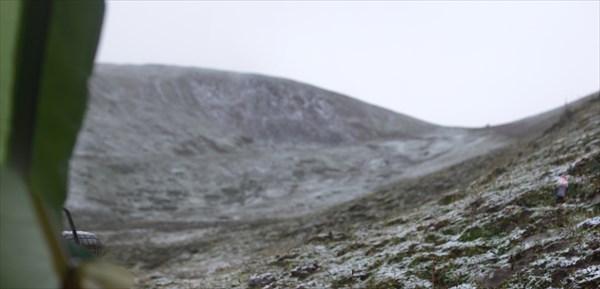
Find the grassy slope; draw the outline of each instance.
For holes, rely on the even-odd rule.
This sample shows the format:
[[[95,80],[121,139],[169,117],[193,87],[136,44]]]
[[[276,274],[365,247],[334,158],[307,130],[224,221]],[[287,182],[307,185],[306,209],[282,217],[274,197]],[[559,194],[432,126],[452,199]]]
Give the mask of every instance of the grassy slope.
[[[148,280],[142,282],[158,288],[180,287],[199,288],[451,288],[544,288],[555,287],[578,288],[597,288],[600,282],[600,209],[600,97],[596,95],[564,112],[560,122],[533,139],[430,175],[385,188],[369,196],[302,219],[278,224],[261,230],[270,234],[265,238],[265,248],[239,267],[221,269],[207,276],[174,280]],[[563,204],[554,204],[554,177],[565,173],[570,175],[569,199]]]

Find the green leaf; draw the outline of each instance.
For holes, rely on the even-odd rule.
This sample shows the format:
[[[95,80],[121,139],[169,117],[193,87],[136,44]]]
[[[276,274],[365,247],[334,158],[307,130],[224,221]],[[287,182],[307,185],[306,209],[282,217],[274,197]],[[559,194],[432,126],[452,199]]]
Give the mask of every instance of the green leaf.
[[[95,55],[101,28],[104,4],[100,1],[55,1],[52,7],[52,17],[50,22],[41,79],[32,150],[31,167],[31,181],[32,189],[36,192],[41,192],[42,200],[52,208],[54,217],[60,218],[67,190],[68,165],[85,110],[87,97],[87,81],[93,69]]]
[[[5,163],[8,144],[8,137],[10,124],[11,110],[10,112],[11,100],[10,95],[13,88],[14,74],[15,65],[14,60],[15,55],[18,23],[21,10],[20,1],[15,0],[13,1],[0,1],[0,35],[1,39],[0,44],[0,167]]]
[[[60,280],[53,267],[53,258],[50,248],[45,239],[41,225],[38,219],[34,213],[35,209],[31,198],[24,181],[14,170],[0,169],[0,218],[1,222],[0,231],[1,240],[0,245],[0,266],[1,270],[0,279],[0,288],[59,288]]]
[[[133,277],[130,272],[120,267],[101,261],[95,261],[93,262],[87,262],[76,268],[72,274],[72,278],[67,281],[66,288],[108,288],[106,289],[131,288],[133,285]]]
[[[3,1],[1,6],[2,28],[2,47],[0,71],[2,75],[0,131],[0,143],[1,217],[1,261],[0,288],[55,288],[64,281],[68,273],[66,255],[59,236],[61,229],[61,209],[66,198],[68,165],[85,109],[87,93],[87,79],[91,75],[105,7],[103,1]]]

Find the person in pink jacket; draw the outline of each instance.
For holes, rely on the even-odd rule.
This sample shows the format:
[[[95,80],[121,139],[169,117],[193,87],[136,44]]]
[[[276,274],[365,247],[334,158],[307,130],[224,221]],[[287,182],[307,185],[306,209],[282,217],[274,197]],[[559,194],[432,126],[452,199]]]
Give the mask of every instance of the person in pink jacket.
[[[568,182],[567,177],[566,175],[562,175],[558,178],[557,183],[556,198],[557,202],[562,202],[566,198],[566,194],[568,187]]]

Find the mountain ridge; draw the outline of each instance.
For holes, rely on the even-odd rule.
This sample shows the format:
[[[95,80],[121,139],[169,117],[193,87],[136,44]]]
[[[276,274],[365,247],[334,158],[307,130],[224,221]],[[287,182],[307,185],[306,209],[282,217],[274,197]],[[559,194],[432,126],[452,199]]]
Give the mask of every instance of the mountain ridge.
[[[162,134],[172,141],[188,138],[188,142],[206,143],[208,139],[218,143],[207,144],[206,148],[222,146],[225,150],[254,142],[261,142],[269,146],[295,143],[325,145],[342,145],[377,139],[419,135],[423,132],[433,130],[436,126],[352,99],[342,95],[290,80],[269,77],[253,74],[245,74],[194,68],[185,68],[161,66],[140,66],[98,65],[91,83],[91,109],[98,108],[113,114],[116,118],[129,120],[125,126],[111,126],[112,130],[125,129],[129,126],[142,129],[141,133],[147,133],[140,124],[126,118],[128,114],[149,115],[138,120],[150,123],[157,128],[153,134]],[[175,133],[155,119],[175,122],[187,136]],[[120,111],[121,107],[135,100],[126,111]],[[169,111],[160,111],[163,105],[169,105]],[[177,151],[187,150],[184,143],[181,148],[172,148]],[[138,132],[132,128],[129,133],[134,134]],[[153,113],[138,112],[143,109]],[[94,146],[84,142],[83,146]],[[105,88],[109,82],[111,89]],[[102,120],[109,125],[109,120]],[[86,149],[80,147],[79,152]]]

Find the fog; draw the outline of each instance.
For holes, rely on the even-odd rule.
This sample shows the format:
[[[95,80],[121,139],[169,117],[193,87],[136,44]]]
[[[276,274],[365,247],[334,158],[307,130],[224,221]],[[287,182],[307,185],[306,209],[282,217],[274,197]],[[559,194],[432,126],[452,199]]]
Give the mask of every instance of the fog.
[[[600,89],[600,9],[598,1],[458,2],[395,2],[237,1],[233,2],[187,1],[174,2],[158,1],[108,1],[107,12],[97,58],[97,62],[142,64],[151,63],[201,67],[263,74],[292,79],[311,84],[437,124],[474,127],[504,123],[532,115],[559,106]]]

